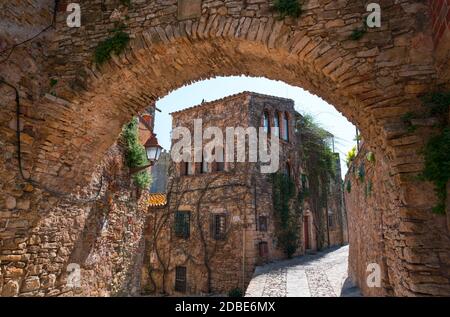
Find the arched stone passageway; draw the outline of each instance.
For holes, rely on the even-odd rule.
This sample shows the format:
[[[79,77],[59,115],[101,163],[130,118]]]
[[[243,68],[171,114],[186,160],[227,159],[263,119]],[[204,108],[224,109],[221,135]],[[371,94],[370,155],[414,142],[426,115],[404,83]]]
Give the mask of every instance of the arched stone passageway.
[[[91,0],[82,2],[82,28],[67,28],[65,11],[57,12],[55,28],[28,48],[17,48],[3,64],[1,75],[19,89],[21,100],[21,151],[24,174],[38,183],[29,192],[18,171],[14,95],[10,87],[2,86],[0,118],[2,142],[9,154],[2,157],[4,176],[1,188],[4,205],[10,197],[29,205],[22,209],[16,201],[0,218],[5,228],[1,268],[20,262],[18,273],[4,278],[16,280],[21,293],[40,292],[48,293],[57,286],[29,288],[27,280],[36,264],[58,275],[63,273],[81,230],[68,230],[79,219],[81,228],[86,219],[82,217],[85,202],[74,202],[65,195],[86,193],[98,182],[93,173],[119,135],[123,125],[134,115],[174,89],[195,81],[221,75],[248,75],[280,80],[318,95],[334,106],[359,128],[369,147],[375,151],[379,160],[385,188],[379,191],[374,187],[377,202],[366,213],[380,215],[369,219],[376,236],[358,236],[361,257],[354,260],[357,267],[354,277],[360,284],[365,283],[364,269],[368,263],[380,263],[383,271],[382,288],[364,290],[369,295],[449,295],[449,237],[444,216],[433,215],[434,193],[431,185],[417,180],[423,161],[420,151],[433,129],[424,121],[415,132],[408,131],[402,120],[403,114],[422,108],[418,94],[432,90],[441,82],[435,68],[428,6],[418,1],[382,1],[383,23],[381,28],[370,30],[359,41],[348,38],[353,30],[359,27],[366,8],[360,1],[309,0],[304,2],[302,15],[298,19],[288,18],[280,20],[270,8],[271,1],[201,1],[201,11],[190,19],[178,5],[179,1],[143,1],[126,7],[118,3],[103,5]],[[125,24],[131,40],[124,53],[113,57],[101,66],[94,66],[92,58],[96,44],[110,36],[115,21]],[[7,8],[11,13],[21,9],[38,25],[45,25],[51,17],[52,1],[36,1],[46,12],[36,16],[24,4]],[[29,256],[31,247],[39,254],[47,242],[54,243],[57,250],[63,242],[65,250],[54,259],[40,263],[48,250],[38,257]],[[422,278],[423,273],[437,276],[432,282]],[[420,220],[420,229],[409,224]],[[66,240],[62,239],[66,231],[72,232]],[[424,256],[434,258],[430,264]],[[68,218],[64,207],[71,211]]]

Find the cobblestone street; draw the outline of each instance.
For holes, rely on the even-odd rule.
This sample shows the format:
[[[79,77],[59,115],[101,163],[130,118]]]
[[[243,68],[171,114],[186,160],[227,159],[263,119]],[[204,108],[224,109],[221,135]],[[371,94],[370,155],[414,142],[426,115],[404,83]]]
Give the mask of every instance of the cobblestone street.
[[[246,292],[246,297],[315,297],[360,296],[359,290],[351,285],[347,280],[348,254],[348,245],[338,248],[332,248],[324,251],[295,258],[290,260],[280,261],[256,268],[253,279],[252,279]]]

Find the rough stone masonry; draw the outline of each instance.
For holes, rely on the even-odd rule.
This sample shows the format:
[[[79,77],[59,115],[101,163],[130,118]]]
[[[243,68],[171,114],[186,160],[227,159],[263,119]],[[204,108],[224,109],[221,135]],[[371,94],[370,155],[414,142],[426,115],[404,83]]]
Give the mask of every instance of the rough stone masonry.
[[[350,249],[352,275],[361,286],[365,281],[365,268],[368,263],[382,259],[386,264],[384,283],[381,289],[364,289],[365,295],[449,295],[449,233],[445,217],[432,214],[431,209],[436,199],[431,185],[416,179],[423,166],[423,158],[420,151],[434,129],[424,120],[415,132],[409,132],[402,122],[401,115],[422,108],[418,95],[439,86],[450,89],[445,64],[448,48],[442,45],[448,33],[448,18],[442,19],[435,13],[448,7],[448,1],[379,0],[383,12],[381,28],[369,29],[359,41],[348,38],[354,29],[360,28],[366,10],[360,0],[305,0],[302,6],[303,12],[299,18],[278,19],[269,0],[197,0],[198,7],[185,7],[186,1],[132,1],[128,8],[117,1],[86,0],[81,3],[82,23],[80,28],[67,28],[63,0],[57,12],[55,24],[34,39],[16,47],[14,45],[31,38],[52,23],[54,4],[52,0],[19,0],[3,4],[0,19],[0,77],[11,85],[0,84],[0,259],[1,263],[0,290],[3,295],[56,295],[62,292],[60,285],[46,282],[64,275],[82,230],[72,230],[77,218],[82,228],[87,218],[87,209],[74,208],[73,198],[91,199],[94,172],[115,141],[124,123],[157,99],[186,84],[215,76],[238,75],[264,76],[304,88],[331,103],[360,129],[367,143],[378,155],[381,180],[374,182],[373,190],[379,200],[370,200],[364,211],[366,216],[351,218],[349,222],[361,220],[374,234],[361,236],[357,258]],[[92,58],[98,43],[110,37],[117,23],[123,23],[132,40],[124,52],[100,66],[94,64]],[[19,131],[22,174],[19,169],[17,131]],[[15,103],[15,91],[11,86],[17,88],[20,106]],[[425,280],[422,275],[437,276],[433,281]],[[431,21],[439,20],[439,27],[434,29]],[[17,108],[20,114],[19,125],[16,116]]]

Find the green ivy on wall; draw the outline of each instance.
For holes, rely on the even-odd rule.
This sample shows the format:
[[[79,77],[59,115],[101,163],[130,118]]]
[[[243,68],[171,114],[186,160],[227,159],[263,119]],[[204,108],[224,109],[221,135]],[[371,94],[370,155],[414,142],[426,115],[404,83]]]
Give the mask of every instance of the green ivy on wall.
[[[336,179],[336,165],[339,163],[330,146],[330,141],[331,135],[317,124],[312,115],[307,114],[297,117],[296,128],[299,134],[301,146],[299,148],[300,155],[305,163],[305,174],[307,174],[307,183],[308,189],[307,194],[309,206],[317,226],[315,227],[317,240],[317,244],[318,250],[327,245],[327,240],[326,229],[324,225],[326,222],[324,210],[328,210],[328,199],[330,186]]]
[[[346,189],[348,193],[351,193],[351,189],[352,185],[351,187],[351,182],[349,179],[347,182]]]
[[[349,37],[351,40],[356,41],[362,38],[367,32],[367,28],[365,27],[360,27],[362,28],[357,28],[353,30]]]
[[[280,19],[284,19],[287,15],[294,18],[298,18],[301,14],[302,11],[301,6],[298,0],[275,0],[274,3],[274,8],[279,14]]]
[[[289,207],[289,203],[295,194],[295,186],[291,178],[284,174],[280,173],[272,174],[273,194],[273,201],[274,213],[277,224],[277,228],[276,233],[278,242],[287,256],[291,258],[297,248],[299,236],[298,235],[298,215],[291,211]]]
[[[131,122],[126,125],[122,133],[123,139],[125,140],[127,148],[126,157],[126,163],[129,168],[136,168],[144,166],[148,164],[146,153],[144,146],[139,142],[138,131],[138,121],[135,117]],[[152,180],[150,174],[145,171],[141,171],[133,176],[133,181],[139,188],[144,189],[148,189],[150,185]]]
[[[362,163],[359,165],[358,172],[358,179],[362,182],[366,181],[365,180],[365,165],[366,164]]]
[[[446,187],[450,177],[450,126],[447,126],[443,129],[442,133],[430,139],[425,148],[425,167],[423,172],[423,176],[425,179],[434,183],[435,188],[439,201],[437,205],[433,209],[434,212],[438,214],[445,214],[445,210],[447,198],[447,191]]]
[[[424,149],[425,165],[422,176],[426,180],[433,182],[438,199],[438,204],[433,208],[433,212],[439,214],[446,214],[447,192],[447,184],[450,178],[450,126],[448,122],[448,118],[450,102],[450,92],[437,92],[425,95],[422,99],[423,103],[428,107],[429,115],[439,118],[441,123],[439,127],[440,133],[429,140]]]
[[[120,0],[120,3],[125,6],[128,7],[130,7],[131,3],[131,0]]]
[[[375,154],[372,152],[368,152],[366,156],[367,161],[373,163],[377,162],[376,161]]]
[[[99,65],[101,65],[107,61],[111,58],[111,54],[113,53],[117,55],[121,54],[125,49],[130,41],[130,37],[128,33],[124,32],[125,26],[123,25],[114,29],[111,37],[99,43],[95,50],[94,55],[94,62]]]

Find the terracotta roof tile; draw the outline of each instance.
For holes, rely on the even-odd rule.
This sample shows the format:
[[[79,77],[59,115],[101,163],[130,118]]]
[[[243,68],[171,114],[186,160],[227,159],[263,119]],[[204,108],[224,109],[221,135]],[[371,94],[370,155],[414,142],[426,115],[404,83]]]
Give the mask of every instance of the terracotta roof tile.
[[[148,202],[149,206],[153,207],[157,207],[164,206],[167,204],[167,198],[165,194],[159,193],[155,193],[153,194],[149,194],[148,198]]]

